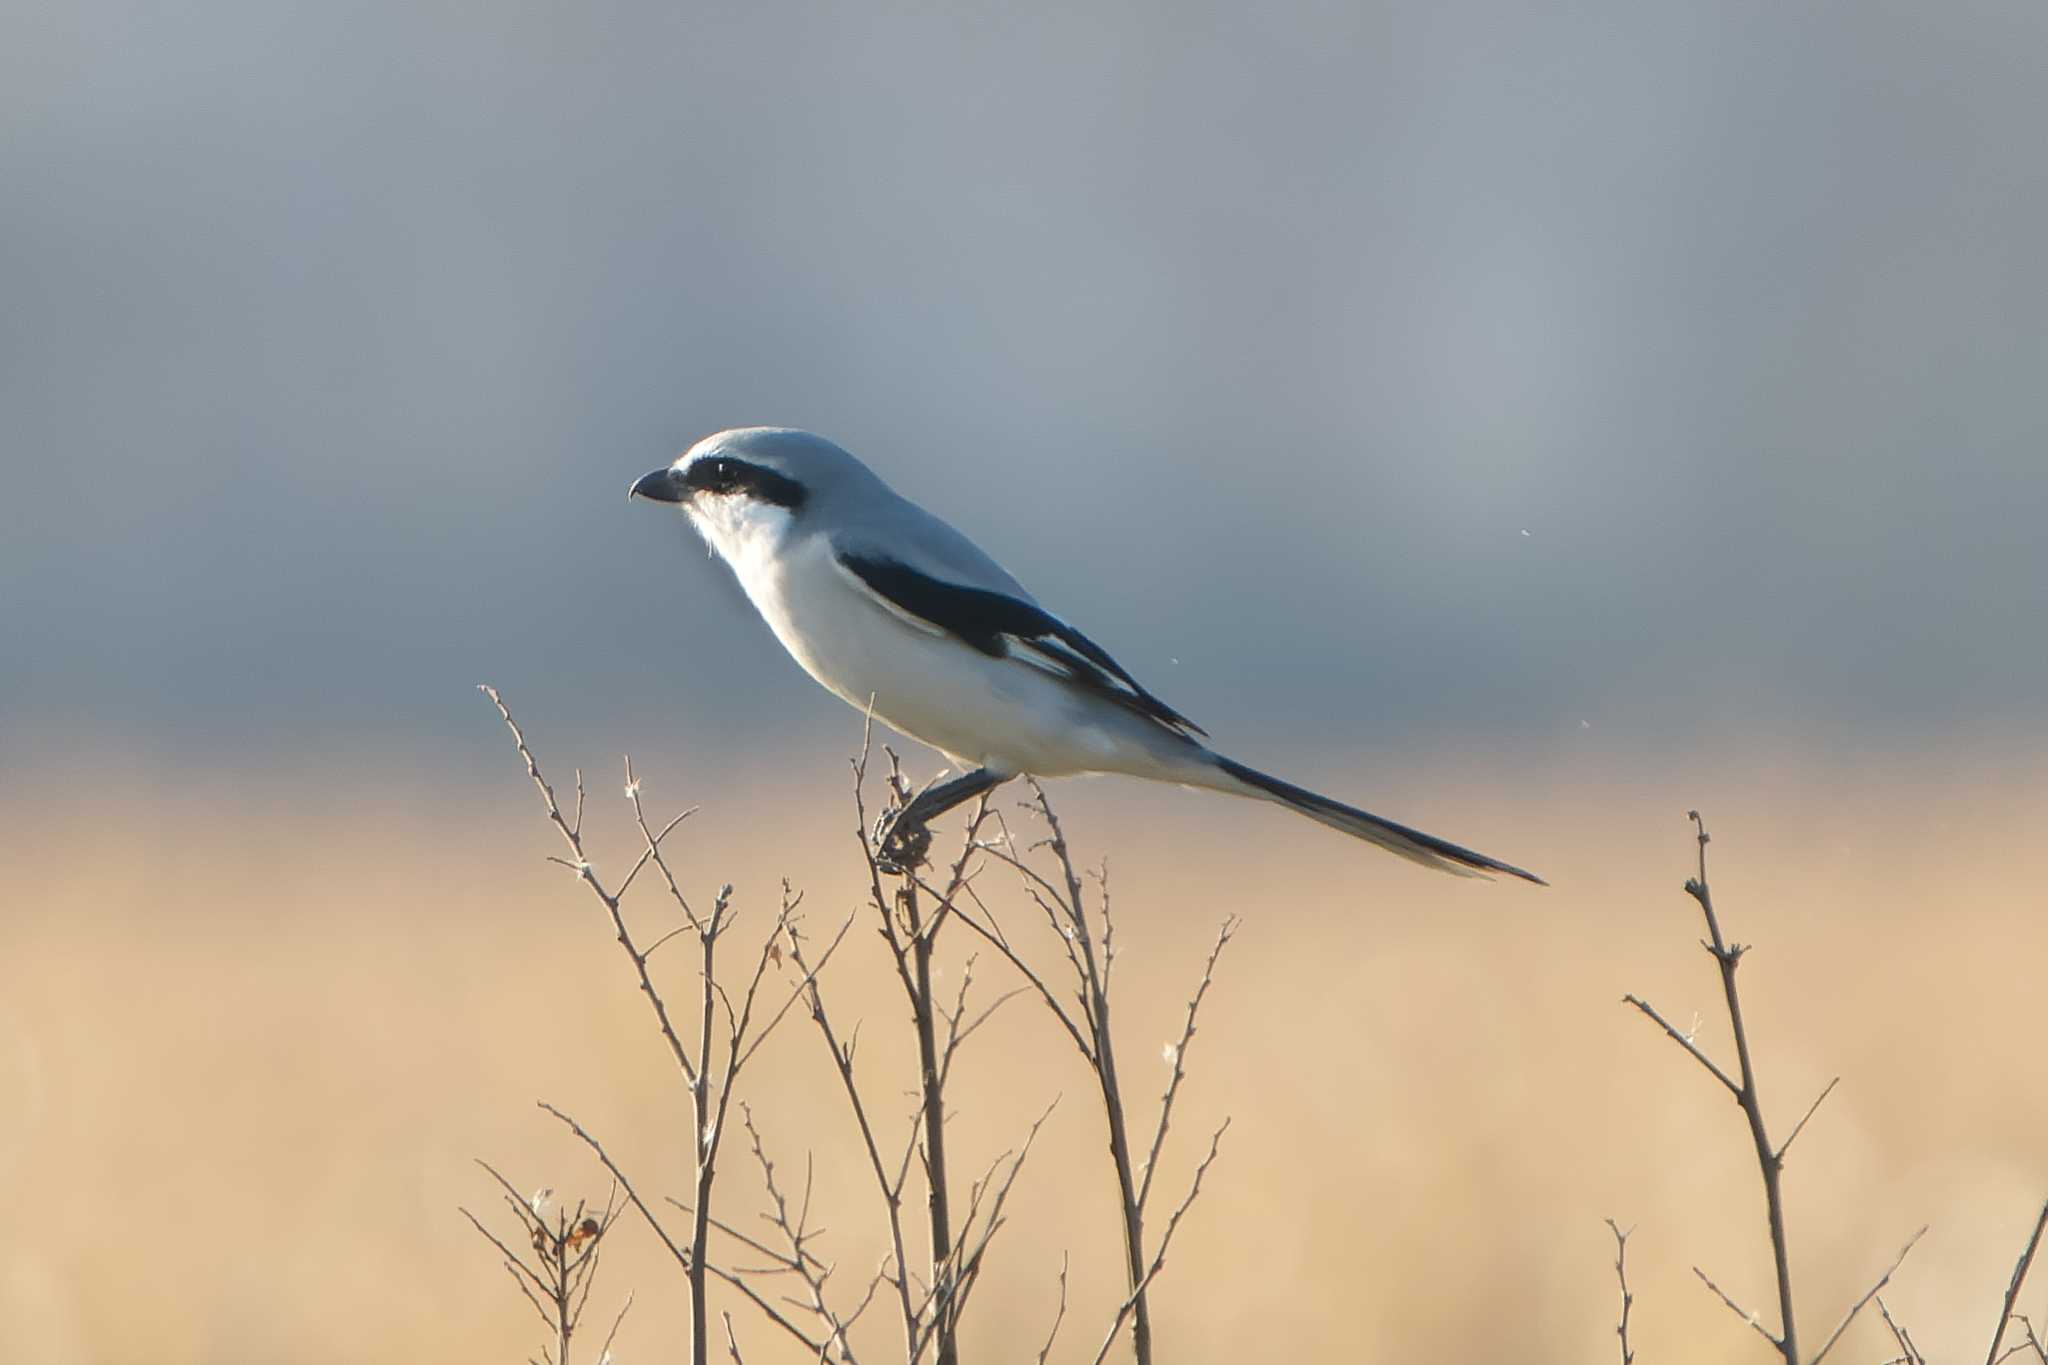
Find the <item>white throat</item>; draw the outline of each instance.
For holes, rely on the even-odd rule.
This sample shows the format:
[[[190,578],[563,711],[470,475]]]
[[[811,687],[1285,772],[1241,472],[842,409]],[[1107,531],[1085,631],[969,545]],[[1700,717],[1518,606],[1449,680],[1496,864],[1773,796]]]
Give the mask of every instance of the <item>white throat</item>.
[[[766,579],[793,521],[789,509],[748,497],[716,494],[698,497],[686,507],[690,519],[712,550],[731,566],[751,595]]]

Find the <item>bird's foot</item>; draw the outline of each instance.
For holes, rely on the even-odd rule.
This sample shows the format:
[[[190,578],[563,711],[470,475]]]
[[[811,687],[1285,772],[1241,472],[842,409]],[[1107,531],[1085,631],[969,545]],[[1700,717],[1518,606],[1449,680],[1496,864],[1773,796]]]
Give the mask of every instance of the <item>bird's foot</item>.
[[[878,822],[875,833],[876,863],[881,870],[892,875],[908,875],[926,863],[932,839],[931,832],[922,819],[911,816],[907,811],[885,812]]]

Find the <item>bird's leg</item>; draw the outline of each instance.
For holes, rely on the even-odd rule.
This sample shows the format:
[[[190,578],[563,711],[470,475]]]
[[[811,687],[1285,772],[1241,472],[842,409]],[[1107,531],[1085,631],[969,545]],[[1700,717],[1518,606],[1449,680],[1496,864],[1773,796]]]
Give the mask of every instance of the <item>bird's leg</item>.
[[[877,830],[878,861],[887,872],[905,872],[923,864],[929,849],[931,837],[928,825],[933,818],[994,788],[1009,777],[984,767],[926,790],[893,816],[885,814]]]

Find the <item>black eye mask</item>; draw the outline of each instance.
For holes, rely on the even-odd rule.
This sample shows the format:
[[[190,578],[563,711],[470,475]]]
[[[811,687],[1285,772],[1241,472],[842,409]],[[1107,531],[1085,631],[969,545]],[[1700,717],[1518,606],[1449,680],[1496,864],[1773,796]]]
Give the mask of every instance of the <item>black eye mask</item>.
[[[807,493],[800,483],[766,467],[727,456],[695,460],[683,471],[682,482],[693,491],[724,495],[739,494],[795,512],[803,505]]]

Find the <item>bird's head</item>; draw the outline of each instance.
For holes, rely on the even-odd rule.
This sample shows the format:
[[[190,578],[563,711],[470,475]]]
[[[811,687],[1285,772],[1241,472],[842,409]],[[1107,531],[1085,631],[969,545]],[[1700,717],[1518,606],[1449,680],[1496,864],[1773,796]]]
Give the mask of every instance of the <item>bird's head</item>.
[[[773,545],[821,498],[856,477],[871,477],[855,458],[831,442],[808,432],[784,428],[753,427],[727,430],[700,440],[668,467],[643,476],[630,487],[629,496],[679,506],[719,555],[733,561],[751,547]]]

